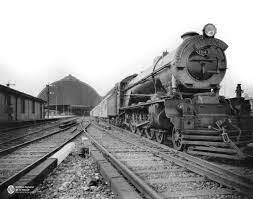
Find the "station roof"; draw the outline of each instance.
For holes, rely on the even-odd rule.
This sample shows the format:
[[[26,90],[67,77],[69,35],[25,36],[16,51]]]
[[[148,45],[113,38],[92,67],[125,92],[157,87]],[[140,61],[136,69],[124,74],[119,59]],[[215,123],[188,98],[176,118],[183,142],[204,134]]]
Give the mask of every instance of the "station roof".
[[[47,102],[45,101],[44,100],[33,96],[19,91],[6,86],[0,84],[0,92],[2,92],[15,95],[16,96],[25,98],[33,100],[39,102],[43,103]]]
[[[97,105],[101,100],[101,96],[97,93],[95,89],[71,75],[69,75],[61,79],[50,84],[49,89],[50,93],[49,98],[49,104],[52,105],[66,105],[85,106],[91,106],[93,107]],[[41,93],[37,96],[42,99],[47,100],[47,89],[46,87],[40,92]]]

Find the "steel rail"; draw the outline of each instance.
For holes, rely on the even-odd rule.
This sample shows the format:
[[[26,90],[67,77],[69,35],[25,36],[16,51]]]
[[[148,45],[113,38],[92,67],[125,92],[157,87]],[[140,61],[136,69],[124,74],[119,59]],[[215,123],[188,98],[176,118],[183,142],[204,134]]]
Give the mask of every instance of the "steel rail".
[[[209,169],[207,165],[202,164],[202,165],[198,163],[193,161],[186,158],[185,159],[181,157],[176,157],[174,156],[153,148],[145,146],[142,146],[141,148],[152,151],[159,155],[168,160],[172,160],[177,164],[190,170],[194,172],[202,175],[207,177],[212,180],[224,185],[228,187],[232,187],[233,188],[237,191],[245,195],[246,194],[247,196],[251,194],[253,195],[253,191],[252,193],[253,188],[252,184],[248,184],[240,181],[239,183],[235,180],[238,180],[232,177],[234,176],[224,175],[219,172],[219,173],[211,168]],[[140,143],[136,143],[136,141],[128,141],[125,139],[120,138],[114,135],[111,135],[118,139],[135,145],[139,147]],[[103,130],[111,134],[108,130],[103,128]],[[181,154],[177,151],[176,151],[175,155]],[[225,170],[228,174],[231,171]],[[102,128],[98,126],[94,124],[97,128]]]
[[[232,171],[226,169],[216,164],[205,160],[194,156],[189,155],[189,154],[178,151],[172,148],[170,148],[166,146],[153,141],[146,138],[142,138],[149,142],[155,145],[164,149],[164,150],[168,150],[168,149],[172,151],[182,158],[187,159],[187,160],[196,163],[194,164],[199,164],[200,166],[205,167],[212,171],[224,176],[224,178],[227,177],[227,178],[232,180],[231,177],[237,182],[241,184],[242,185],[249,186],[247,187],[253,188],[253,180],[249,178],[239,175],[236,173]],[[132,135],[134,135],[133,133]],[[137,136],[136,134],[135,136]]]
[[[91,136],[89,134],[87,130],[86,130],[89,125],[86,126],[86,128],[83,128],[82,123],[81,126],[86,135],[97,148],[103,153],[112,164],[115,167],[130,181],[141,193],[145,195],[145,197],[155,199],[162,199],[163,197],[161,196],[148,185],[146,183],[123,164],[119,161],[106,149],[100,144]]]
[[[40,164],[49,157],[59,150],[68,143],[70,142],[82,133],[83,133],[83,130],[80,131],[80,132],[73,136],[69,139],[63,143],[58,147],[56,148],[52,151],[48,153],[33,163],[29,165],[20,171],[16,174],[7,179],[3,182],[0,185],[0,193],[5,190],[8,186],[14,183],[31,170]],[[73,130],[73,132],[77,130],[77,128]]]
[[[44,131],[55,127],[59,125],[59,123],[58,123],[56,124],[55,124],[51,126],[47,127],[43,129],[38,130],[24,135],[19,136],[15,138],[8,140],[5,142],[1,142],[0,145],[4,145],[8,143],[12,142],[21,138],[27,137],[28,136],[33,135],[42,131]]]
[[[251,184],[251,188],[253,188],[253,180],[249,178],[239,175],[236,173],[232,171],[225,169],[222,167],[216,164],[205,160],[194,156],[189,155],[189,154],[174,150],[175,149],[172,149],[173,151],[174,152],[181,157],[195,163],[207,168],[212,171],[217,172],[218,174],[226,176],[227,178],[231,178],[231,177],[239,183],[246,186],[250,186],[248,185]],[[168,147],[165,146],[153,141],[146,138],[142,138],[149,142],[155,145],[164,149],[164,150],[168,150]]]
[[[22,126],[18,126],[6,128],[0,128],[0,134],[3,133],[14,130],[19,129],[25,128],[27,127],[31,127],[37,124],[38,125],[43,125],[43,124],[55,121],[61,119],[62,118],[56,119],[51,120],[53,119],[47,120],[43,120],[45,121],[38,120],[37,122],[35,121],[36,122],[32,121],[27,122],[31,124],[27,124]]]
[[[249,178],[239,175],[238,174],[228,170],[216,164],[197,157],[189,155],[189,154],[182,152],[176,150],[167,146],[163,145],[151,140],[144,137],[141,137],[141,139],[142,139],[161,148],[165,150],[169,150],[173,152],[182,158],[187,159],[187,160],[195,163],[207,168],[212,171],[219,173],[221,175],[227,176],[229,178],[234,178],[237,182],[247,186],[247,185],[251,184],[251,188],[253,188],[253,180]],[[121,127],[112,126],[115,128],[125,132],[134,136],[140,138],[138,135],[134,134],[127,130],[119,128]]]
[[[0,151],[0,157],[7,155],[8,155],[8,153],[12,152],[18,149],[19,148],[23,147],[34,142],[39,141],[39,140],[44,139],[51,136],[55,134],[57,134],[63,131],[65,131],[73,127],[74,126],[76,125],[71,125],[73,126],[69,126],[63,129],[62,129],[55,131],[54,132],[44,136],[42,136],[38,138],[33,139],[29,141],[16,145],[6,149]]]
[[[0,134],[3,133],[14,130],[19,129],[25,128],[27,127],[31,127],[35,125],[39,125],[37,126],[42,125],[48,123],[57,121],[67,119],[73,118],[73,116],[64,118],[59,118],[43,119],[31,121],[22,121],[30,124],[26,124],[22,126],[18,126],[18,125],[14,127],[4,128],[0,128]]]
[[[176,150],[167,146],[163,145],[151,140],[144,137],[141,137],[141,139],[142,139],[152,144],[156,145],[156,146],[164,149],[165,150],[169,150],[173,152],[182,158],[184,158],[195,163],[201,165],[199,166],[207,167],[208,169],[218,173],[222,175],[226,175],[229,178],[233,177],[234,179],[243,185],[245,185],[252,184],[253,187],[253,181],[253,180],[249,178],[239,175],[238,174],[228,170],[216,164],[197,157],[189,155],[189,154],[179,151]],[[129,131],[116,126],[112,126],[115,128],[125,132],[139,138],[139,136]]]

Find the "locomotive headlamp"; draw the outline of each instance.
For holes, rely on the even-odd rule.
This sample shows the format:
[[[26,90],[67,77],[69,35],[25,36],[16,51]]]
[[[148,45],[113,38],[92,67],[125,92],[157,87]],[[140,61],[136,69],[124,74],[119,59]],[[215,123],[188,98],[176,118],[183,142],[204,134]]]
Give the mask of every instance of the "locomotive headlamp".
[[[212,24],[208,23],[210,24],[206,24],[203,29],[203,31],[204,35],[210,37],[214,37],[214,35],[215,35],[217,31],[216,27]]]

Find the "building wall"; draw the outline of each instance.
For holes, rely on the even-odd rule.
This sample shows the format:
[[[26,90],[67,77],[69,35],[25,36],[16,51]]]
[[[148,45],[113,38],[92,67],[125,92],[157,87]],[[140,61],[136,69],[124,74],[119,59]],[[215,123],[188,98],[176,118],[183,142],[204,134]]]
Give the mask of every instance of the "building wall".
[[[40,101],[35,101],[35,109],[34,113],[32,112],[33,100],[22,96],[17,96],[17,95],[0,92],[0,122],[14,121],[19,120],[17,121],[41,119],[44,117],[44,108],[43,103],[39,102]],[[23,98],[25,101],[25,109],[23,113],[21,110],[21,104]],[[6,98],[7,95],[9,95],[10,101],[10,105],[8,106]]]
[[[253,99],[251,98],[248,100],[250,101],[251,109],[251,115],[253,115]]]
[[[8,117],[8,115],[6,111],[5,99],[5,95],[2,93],[0,93],[0,121],[3,121],[7,119]]]
[[[40,104],[39,102],[35,102],[35,111],[33,114],[32,109],[32,100],[28,99],[25,99],[25,113],[21,112],[21,100],[22,102],[21,98],[18,98],[18,104],[17,102],[18,106],[18,118],[16,119],[21,120],[29,120],[42,119],[41,115]]]

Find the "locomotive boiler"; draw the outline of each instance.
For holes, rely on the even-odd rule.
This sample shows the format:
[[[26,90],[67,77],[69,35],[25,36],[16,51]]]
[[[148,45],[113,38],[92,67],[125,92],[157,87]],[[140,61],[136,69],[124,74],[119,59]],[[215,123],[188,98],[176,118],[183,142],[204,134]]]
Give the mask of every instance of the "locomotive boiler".
[[[153,64],[146,70],[139,74],[135,74],[127,77],[115,85],[98,106],[91,111],[91,115],[98,117],[106,118],[113,124],[130,129],[131,131],[140,135],[164,144],[172,143],[174,148],[178,150],[184,150],[189,153],[194,154],[236,159],[243,159],[247,157],[247,145],[253,141],[252,137],[253,119],[250,114],[251,110],[249,101],[244,99],[241,95],[242,91],[240,85],[237,86],[236,94],[236,98],[226,98],[219,94],[220,84],[227,70],[227,63],[224,51],[228,48],[227,44],[215,37],[216,31],[216,27],[212,24],[206,24],[203,29],[203,33],[199,34],[195,32],[188,32],[182,35],[182,42],[173,52],[165,52],[160,56],[155,58]]]

